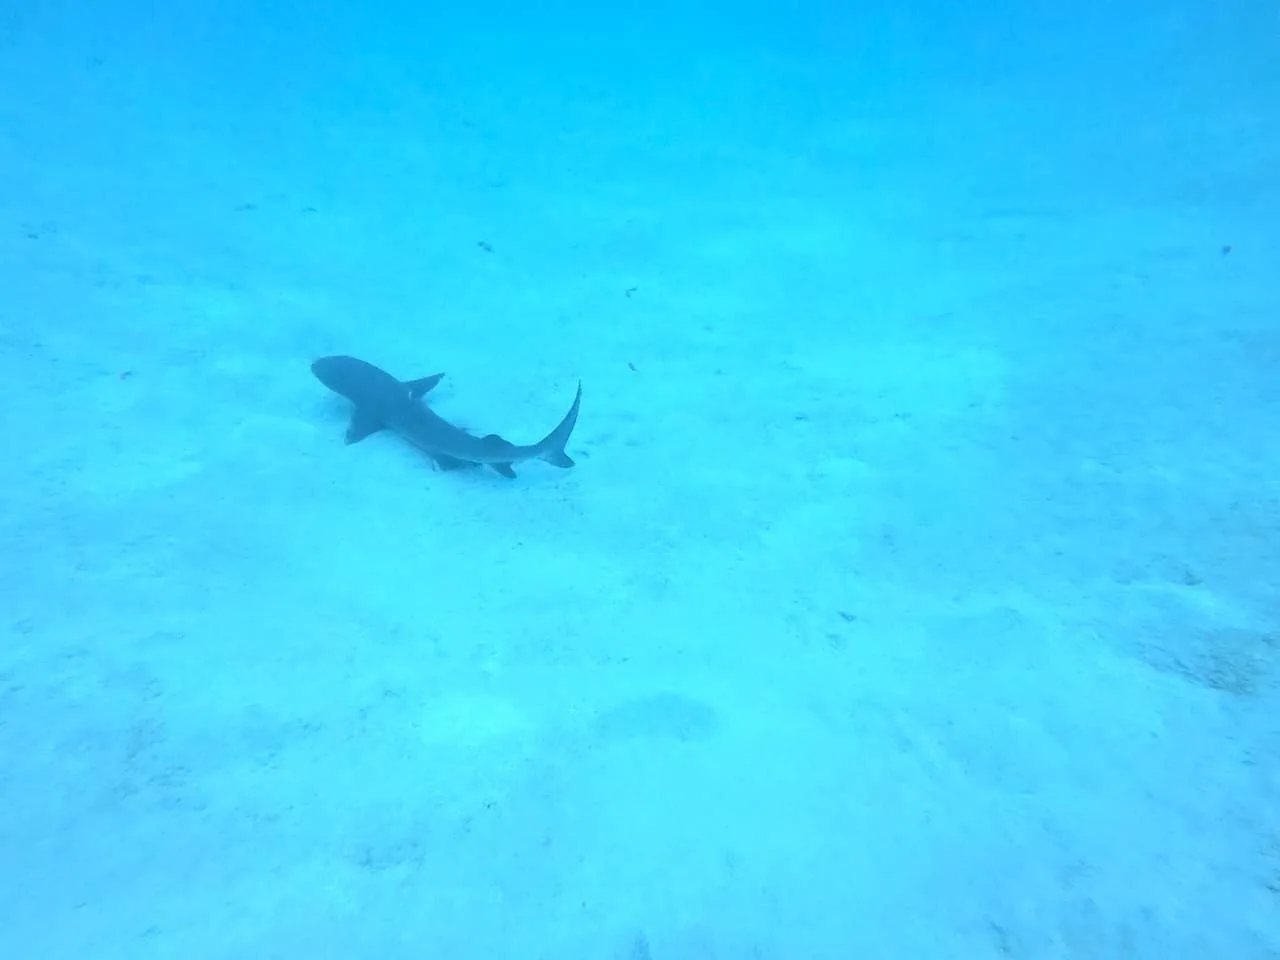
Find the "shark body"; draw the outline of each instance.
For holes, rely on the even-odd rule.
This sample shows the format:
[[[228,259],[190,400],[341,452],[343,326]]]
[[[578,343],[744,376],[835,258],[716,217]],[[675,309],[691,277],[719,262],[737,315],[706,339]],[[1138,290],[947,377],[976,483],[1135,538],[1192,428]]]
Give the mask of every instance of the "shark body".
[[[422,397],[439,383],[444,374],[403,382],[370,363],[347,356],[330,356],[314,361],[311,371],[325,386],[352,402],[354,407],[345,437],[346,444],[352,444],[384,429],[390,429],[427,454],[442,469],[449,470],[472,465],[486,465],[505,477],[515,478],[514,464],[538,458],[560,468],[574,467],[574,462],[565,452],[565,446],[576,424],[581,400],[581,383],[570,409],[555,429],[537,443],[527,446],[515,445],[495,434],[478,437],[444,420],[422,401]]]

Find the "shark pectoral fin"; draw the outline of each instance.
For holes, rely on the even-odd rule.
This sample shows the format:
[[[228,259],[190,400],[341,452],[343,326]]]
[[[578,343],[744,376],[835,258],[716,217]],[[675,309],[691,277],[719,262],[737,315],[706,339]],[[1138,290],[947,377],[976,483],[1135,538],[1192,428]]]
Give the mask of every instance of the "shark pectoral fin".
[[[406,382],[404,385],[408,390],[411,399],[418,399],[424,395],[436,386],[444,376],[443,372],[435,375]]]
[[[358,442],[383,429],[385,425],[375,414],[357,407],[353,413],[345,437],[345,443],[349,445]]]
[[[490,463],[489,466],[496,472],[509,479],[516,479],[516,474],[511,463]]]

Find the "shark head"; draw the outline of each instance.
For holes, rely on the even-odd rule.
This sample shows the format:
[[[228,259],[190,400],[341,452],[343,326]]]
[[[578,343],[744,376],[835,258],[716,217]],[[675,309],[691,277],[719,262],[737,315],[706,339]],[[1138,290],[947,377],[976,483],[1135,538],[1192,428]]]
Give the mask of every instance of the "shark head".
[[[391,377],[366,362],[348,356],[329,356],[314,361],[311,366],[311,370],[318,380],[331,390],[353,400],[370,385]]]

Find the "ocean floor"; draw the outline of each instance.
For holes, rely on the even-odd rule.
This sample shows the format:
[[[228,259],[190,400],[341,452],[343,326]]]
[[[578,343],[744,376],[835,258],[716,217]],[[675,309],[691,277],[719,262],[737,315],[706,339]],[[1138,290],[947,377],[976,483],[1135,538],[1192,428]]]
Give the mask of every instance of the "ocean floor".
[[[621,20],[567,6],[419,14],[336,3],[305,11],[196,3],[172,14],[125,2],[86,18],[57,3],[0,20],[0,792],[0,955],[15,958],[678,960],[1277,958],[1280,950],[1280,58],[1263,3],[1118,14],[1092,3],[1068,29],[1045,16],[904,11],[862,21],[829,8],[656,8]],[[405,380],[446,372],[429,403],[465,428],[530,444],[556,424],[583,383],[572,471],[527,462],[513,481],[486,470],[442,472],[390,431],[344,446],[349,406],[310,375],[314,358],[359,355]]]

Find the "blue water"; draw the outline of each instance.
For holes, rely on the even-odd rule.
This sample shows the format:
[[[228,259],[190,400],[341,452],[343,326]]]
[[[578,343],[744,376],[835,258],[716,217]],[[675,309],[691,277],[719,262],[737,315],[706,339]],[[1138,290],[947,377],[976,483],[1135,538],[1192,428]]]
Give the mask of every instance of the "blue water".
[[[1271,1],[896,3],[454,3],[6,0],[0,11],[0,957],[15,960],[1042,960],[1274,960],[1280,953],[1280,20]],[[310,375],[312,359],[356,355],[405,380],[446,372],[431,407],[467,429],[530,444],[553,427],[584,383],[570,470],[530,461],[513,481],[485,469],[446,471],[389,431],[345,446],[348,406]]]

